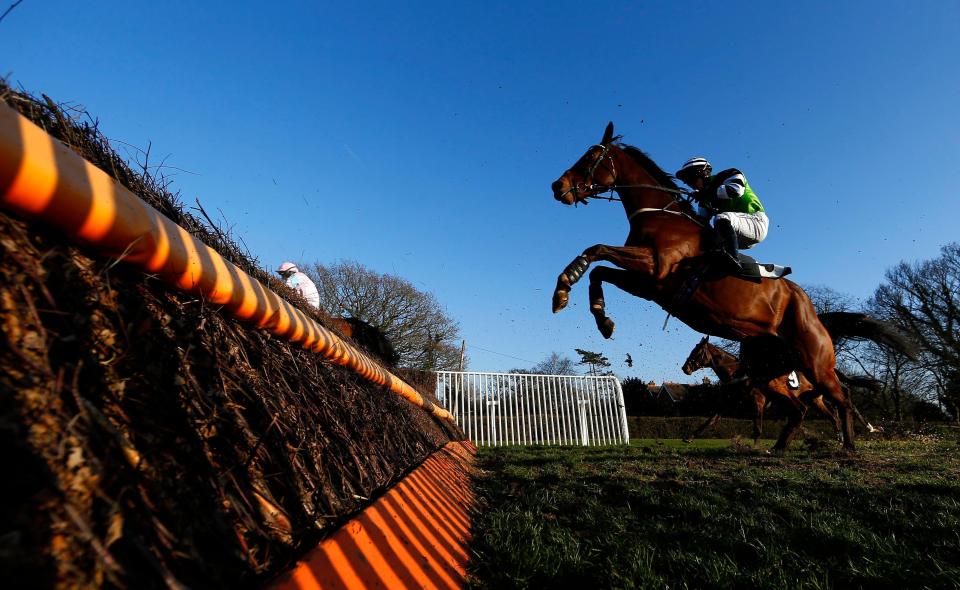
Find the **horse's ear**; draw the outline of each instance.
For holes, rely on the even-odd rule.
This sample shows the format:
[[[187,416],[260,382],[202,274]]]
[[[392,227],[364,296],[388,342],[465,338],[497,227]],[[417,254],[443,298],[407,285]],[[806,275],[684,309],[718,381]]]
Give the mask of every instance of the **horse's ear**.
[[[614,127],[612,122],[609,122],[606,128],[602,139],[600,143],[601,145],[605,145],[609,143],[613,138],[613,131]]]
[[[705,335],[701,341],[702,344],[704,344],[708,342],[709,336],[710,335]]]

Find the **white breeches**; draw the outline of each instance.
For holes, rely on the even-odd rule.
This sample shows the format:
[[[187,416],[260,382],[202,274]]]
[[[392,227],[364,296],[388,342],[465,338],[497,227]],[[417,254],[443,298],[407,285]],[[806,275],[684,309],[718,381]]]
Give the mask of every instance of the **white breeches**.
[[[735,212],[721,212],[716,215],[714,219],[714,225],[717,219],[725,218],[729,220],[734,230],[738,236],[740,249],[748,249],[763,241],[766,237],[768,232],[769,222],[767,215],[763,212],[758,212],[754,214]]]

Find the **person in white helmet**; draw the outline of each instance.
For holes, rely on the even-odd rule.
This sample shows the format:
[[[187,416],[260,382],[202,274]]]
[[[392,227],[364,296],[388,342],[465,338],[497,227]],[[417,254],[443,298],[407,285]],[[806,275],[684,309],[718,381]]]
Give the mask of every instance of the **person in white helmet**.
[[[285,260],[278,268],[277,271],[289,287],[295,290],[310,304],[315,308],[319,308],[320,299],[317,288],[313,281],[304,273],[300,271],[294,263]]]
[[[732,272],[742,271],[737,250],[750,248],[763,241],[768,233],[769,221],[762,205],[741,171],[734,168],[727,169],[713,175],[711,163],[702,157],[693,157],[686,161],[675,176],[696,191],[690,195],[700,204],[700,215],[711,218],[721,241],[720,258]]]

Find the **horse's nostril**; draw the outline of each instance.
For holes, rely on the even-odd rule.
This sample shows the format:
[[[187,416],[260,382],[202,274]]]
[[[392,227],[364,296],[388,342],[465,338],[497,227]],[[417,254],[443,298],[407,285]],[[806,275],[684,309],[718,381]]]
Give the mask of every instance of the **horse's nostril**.
[[[563,189],[563,183],[561,179],[558,179],[552,183],[551,187],[554,193],[556,193]]]

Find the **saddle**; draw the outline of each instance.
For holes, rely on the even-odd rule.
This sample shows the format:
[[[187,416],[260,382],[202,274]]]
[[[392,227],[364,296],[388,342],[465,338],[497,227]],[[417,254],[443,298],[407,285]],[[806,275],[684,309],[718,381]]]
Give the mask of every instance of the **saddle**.
[[[788,266],[784,266],[770,263],[758,263],[754,258],[742,253],[738,253],[739,260],[743,271],[737,276],[741,278],[752,279],[768,278],[773,279],[777,279],[782,278],[792,273],[792,268]]]
[[[791,267],[769,263],[759,263],[752,257],[743,253],[742,251],[738,251],[738,259],[742,270],[732,275],[740,278],[757,282],[762,278],[779,279],[792,273]],[[722,237],[715,229],[708,237],[706,247],[708,260],[712,259],[711,252],[722,250],[724,246]],[[711,260],[709,271],[711,275],[718,278],[722,276],[731,276],[730,271],[724,268],[718,260]],[[741,247],[745,249],[751,247],[754,243],[745,244],[741,243]]]
[[[686,279],[673,297],[673,305],[677,306],[683,304],[691,298],[704,279],[708,277],[715,278],[726,276],[734,276],[738,278],[759,283],[763,279],[780,279],[792,273],[792,267],[768,263],[759,263],[751,256],[738,252],[739,261],[742,269],[739,273],[731,275],[716,259],[711,260],[709,256],[695,266],[693,271]]]

